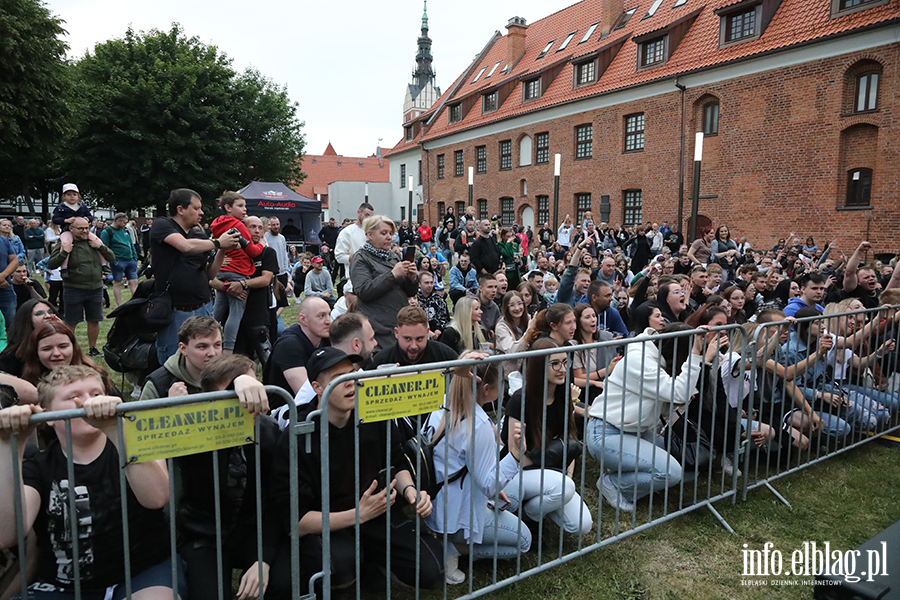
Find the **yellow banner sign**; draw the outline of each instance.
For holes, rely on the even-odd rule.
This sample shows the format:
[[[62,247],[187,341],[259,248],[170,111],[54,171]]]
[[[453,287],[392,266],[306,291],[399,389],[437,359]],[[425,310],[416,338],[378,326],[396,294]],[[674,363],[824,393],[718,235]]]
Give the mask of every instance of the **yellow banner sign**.
[[[148,410],[131,413],[124,419],[124,431],[128,457],[135,463],[188,455],[242,445],[253,439],[254,417],[241,407],[237,399],[225,400]]]
[[[440,407],[444,399],[445,389],[445,378],[441,371],[431,371],[405,376],[397,376],[363,380],[359,381],[359,415],[362,422],[375,422],[409,416],[413,416],[432,412]]]

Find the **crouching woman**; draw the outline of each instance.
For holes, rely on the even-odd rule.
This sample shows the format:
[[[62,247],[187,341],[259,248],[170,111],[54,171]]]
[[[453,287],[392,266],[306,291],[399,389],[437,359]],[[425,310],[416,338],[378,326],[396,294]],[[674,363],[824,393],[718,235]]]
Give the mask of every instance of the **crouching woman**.
[[[663,449],[662,439],[655,431],[661,415],[669,416],[669,404],[686,404],[695,392],[702,365],[702,342],[685,337],[673,337],[630,344],[624,357],[607,377],[604,395],[596,399],[590,409],[585,439],[589,451],[605,472],[597,483],[602,495],[613,507],[626,512],[634,512],[636,501],[656,491],[678,484],[682,478],[682,465]],[[690,326],[677,322],[664,326],[659,335],[691,330]],[[655,335],[655,330],[647,329],[645,335]]]

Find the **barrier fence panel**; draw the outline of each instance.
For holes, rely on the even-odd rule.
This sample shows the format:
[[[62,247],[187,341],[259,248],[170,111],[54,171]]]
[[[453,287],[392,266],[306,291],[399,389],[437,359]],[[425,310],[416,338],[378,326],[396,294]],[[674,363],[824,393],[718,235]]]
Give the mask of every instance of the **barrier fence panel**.
[[[791,505],[771,484],[775,480],[900,429],[900,388],[896,386],[898,361],[896,308],[890,306],[761,323],[754,331],[749,345],[752,380],[752,404],[760,409],[760,418],[791,437],[791,443],[782,444],[773,460],[765,462],[745,456],[741,495],[745,500],[748,490],[765,486],[785,504]]]
[[[177,517],[180,524],[176,526],[176,458],[206,451],[211,455],[215,520],[215,568],[217,573],[216,596],[221,600],[232,597],[231,572],[225,573],[223,550],[223,522],[219,466],[219,450],[223,448],[240,448],[243,457],[243,444],[254,446],[255,530],[256,581],[264,581],[262,474],[260,443],[260,419],[250,419],[253,428],[245,438],[222,442],[221,435],[208,433],[194,448],[172,444],[167,450],[158,444],[126,445],[139,438],[126,433],[131,423],[131,432],[159,431],[159,438],[166,434],[162,430],[174,425],[180,408],[220,401],[231,401],[225,414],[248,421],[249,414],[237,408],[235,391],[224,391],[169,398],[121,403],[116,406],[116,430],[106,434],[117,449],[119,469],[122,476],[118,476],[119,510],[121,514],[123,577],[121,581],[128,599],[132,598],[134,576],[132,563],[142,564],[141,557],[132,557],[132,533],[129,526],[129,482],[125,469],[138,463],[164,458],[168,489],[166,494],[168,507],[168,571],[173,590],[173,600],[177,600],[185,569],[177,550],[177,530],[189,519]],[[76,478],[75,447],[72,422],[79,422],[79,431],[84,431],[80,422],[87,414],[83,408],[31,414],[29,425],[62,423],[61,447],[65,447],[65,479],[53,482],[50,507],[41,505],[40,511],[55,511],[67,521],[67,531],[52,530],[57,558],[57,579],[69,587],[76,600],[86,596],[93,598],[110,594],[111,590],[85,589],[82,579],[84,568],[93,571],[95,553],[115,551],[94,547],[91,536],[101,524],[95,521],[100,513],[113,508],[93,506],[88,485],[99,483]],[[19,579],[22,591],[29,587],[28,558],[25,542],[32,524],[24,522],[26,513],[35,518],[35,506],[26,506],[21,462],[25,444],[20,435],[12,434],[9,439],[11,455],[0,457],[11,462],[15,536],[19,563]],[[282,597],[303,598],[299,574],[298,533],[295,526],[290,535],[291,590],[282,590]],[[270,386],[266,388],[268,398],[278,398],[289,405],[290,428],[303,429],[296,421],[297,412],[292,397],[280,388]],[[297,517],[296,476],[296,436],[289,436],[291,448],[291,518]],[[183,435],[196,434],[199,428],[187,426],[228,418],[211,408],[208,415],[196,410],[197,421],[184,424],[179,430]],[[71,560],[66,558],[66,542],[71,545]],[[143,419],[148,411],[166,410]],[[153,433],[145,433],[144,440],[152,439]],[[79,461],[78,472],[84,469]],[[108,533],[109,523],[103,523]],[[258,597],[265,598],[264,590]]]
[[[900,429],[895,313],[891,307],[797,319],[679,331],[563,347],[538,341],[529,352],[505,355],[476,355],[440,363],[344,373],[324,383],[319,405],[305,408],[301,418],[290,394],[269,385],[267,392],[288,405],[289,422],[278,446],[286,445],[288,472],[277,485],[290,506],[267,514],[272,483],[264,478],[262,419],[253,419],[252,434],[226,446],[181,444],[182,451],[132,444],[134,428],[160,432],[188,407],[236,398],[228,391],[118,404],[114,440],[119,449],[120,474],[142,460],[165,459],[169,514],[167,571],[173,582],[183,575],[178,552],[185,520],[176,516],[178,457],[191,452],[210,452],[215,550],[216,598],[232,597],[227,523],[232,523],[234,479],[252,483],[230,471],[236,453],[212,448],[239,448],[246,468],[251,464],[244,450],[253,452],[256,524],[246,543],[255,546],[256,579],[263,582],[268,517],[288,525],[289,566],[275,560],[289,584],[270,569],[268,597],[330,597],[335,589],[352,589],[358,599],[373,588],[389,595],[400,585],[419,598],[421,589],[438,589],[444,598],[479,597],[696,509],[709,509],[727,531],[733,531],[713,505],[716,501],[745,499],[749,490],[764,486],[788,504],[772,485],[779,478]],[[73,425],[87,413],[77,409],[31,415],[31,424],[55,422],[67,462],[57,501],[66,521],[72,561],[59,567],[78,600],[97,591],[81,587],[89,521],[73,455]],[[15,527],[5,535],[18,546],[22,586],[27,588],[26,547],[28,532],[19,439],[12,435],[10,455]],[[131,599],[134,578],[128,480],[119,477],[125,593]]]
[[[711,504],[725,498],[738,499],[738,480],[715,466],[727,454],[740,465],[743,429],[738,408],[719,404],[718,356],[727,346],[729,333],[741,326],[733,325],[579,345],[537,349],[518,354],[483,356],[439,363],[346,373],[327,383],[321,397],[329,398],[347,382],[354,382],[356,397],[353,412],[353,489],[358,501],[353,522],[355,592],[358,597],[368,587],[366,563],[379,563],[382,590],[392,590],[392,565],[401,584],[417,589],[434,584],[422,576],[434,572],[430,561],[440,558],[441,567],[458,564],[467,585],[451,586],[447,572],[440,584],[444,597],[477,597],[695,509],[709,508],[728,531],[732,530]],[[383,439],[393,448],[383,448],[379,466],[391,464],[399,429],[393,421],[408,419],[412,431],[433,434],[443,421],[447,428],[434,448],[435,469],[443,485],[433,500],[437,514],[422,522],[408,505],[403,484],[393,505],[384,497],[384,545],[374,551],[368,524],[361,511],[371,479],[360,479],[368,458],[359,438],[381,427]],[[343,554],[334,545],[344,534],[331,521],[337,513],[322,512],[322,593],[327,599],[336,584],[332,577]],[[445,389],[427,411],[409,397],[422,398],[421,389],[409,384],[411,375],[443,381]],[[591,391],[575,385],[574,359],[587,375],[607,367],[619,348],[621,356],[606,377],[606,384]],[[397,545],[402,544],[394,513],[403,514],[415,545],[406,549],[414,565],[397,565]],[[323,463],[321,475],[322,506],[333,505],[337,469]],[[337,429],[319,426],[319,453],[333,459],[340,450],[330,442]],[[422,489],[425,455],[416,454],[413,483],[417,492]],[[325,424],[333,408],[327,400],[311,416]],[[372,402],[406,408],[372,417]],[[469,555],[453,560],[427,555],[436,540],[442,553]],[[687,404],[693,390],[706,400],[695,412]],[[513,440],[518,440],[518,466],[509,471]],[[620,483],[617,492],[599,489],[615,477]],[[456,469],[465,463],[468,474],[456,480]],[[484,398],[484,380],[491,380],[490,398]],[[486,370],[497,365],[496,385]],[[740,363],[741,386],[748,365]],[[545,385],[549,380],[557,382],[549,393]],[[577,405],[581,392],[591,397]],[[692,457],[683,467],[683,454]],[[349,456],[341,464],[350,469]]]

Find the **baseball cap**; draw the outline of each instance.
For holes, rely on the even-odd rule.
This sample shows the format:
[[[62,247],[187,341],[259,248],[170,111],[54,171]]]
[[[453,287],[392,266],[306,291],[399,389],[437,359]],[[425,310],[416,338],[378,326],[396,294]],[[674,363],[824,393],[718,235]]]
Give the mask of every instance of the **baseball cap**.
[[[323,258],[320,256],[315,256],[311,258],[311,263],[318,263],[323,262]]]
[[[63,185],[62,189],[62,193],[64,194],[69,191],[71,191],[80,192],[76,184],[72,183],[67,183]]]
[[[442,281],[438,280],[436,280],[434,284],[434,288],[440,290],[440,289],[444,289],[444,285]]]
[[[315,350],[307,362],[306,367],[307,373],[310,381],[314,381],[324,371],[331,368],[345,360],[349,360],[354,363],[362,362],[362,356],[354,354],[349,355],[339,349],[330,346]]]

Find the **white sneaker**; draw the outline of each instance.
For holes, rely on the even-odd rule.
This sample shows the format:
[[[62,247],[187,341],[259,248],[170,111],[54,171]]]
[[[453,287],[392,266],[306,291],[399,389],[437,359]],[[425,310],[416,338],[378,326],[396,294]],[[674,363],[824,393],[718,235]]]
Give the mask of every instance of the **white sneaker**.
[[[451,585],[456,585],[461,584],[465,581],[466,577],[465,573],[458,568],[459,559],[459,555],[447,553],[445,556],[445,578],[447,583]]]
[[[635,509],[634,503],[623,495],[613,484],[609,475],[602,475],[600,482],[600,490],[603,496],[612,507],[618,509],[623,512],[633,513]]]
[[[726,475],[739,478],[742,474],[741,470],[735,466],[731,458],[727,454],[723,454],[721,462],[723,471]]]

